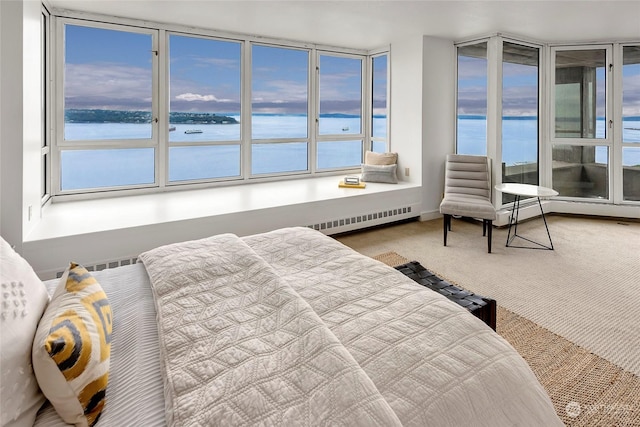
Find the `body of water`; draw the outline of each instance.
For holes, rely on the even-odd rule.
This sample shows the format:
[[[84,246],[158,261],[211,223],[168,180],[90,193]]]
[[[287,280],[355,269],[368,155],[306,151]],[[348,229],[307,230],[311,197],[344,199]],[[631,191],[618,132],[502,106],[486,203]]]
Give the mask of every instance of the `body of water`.
[[[169,178],[171,182],[199,179],[210,179],[241,176],[240,124],[171,124],[176,129],[169,132]],[[153,183],[155,174],[155,147],[93,150],[65,150],[62,154],[62,189],[69,190]],[[254,115],[251,120],[254,139],[286,138],[294,141],[282,144],[261,143],[252,145],[252,174],[304,171],[308,169],[307,134],[307,117],[303,115]],[[537,119],[512,119],[503,121],[503,161],[508,165],[537,162]],[[65,140],[70,141],[105,139],[151,139],[151,124],[65,123]],[[320,142],[318,146],[317,167],[321,169],[354,167],[361,163],[361,141],[335,139],[334,141]],[[458,120],[459,153],[484,155],[486,151],[486,119],[477,117]],[[328,117],[320,118],[319,129],[320,135],[340,135],[351,136],[360,133],[361,119],[356,116]],[[624,142],[640,142],[640,117],[624,120]],[[624,148],[624,165],[640,165],[640,143],[638,148]],[[386,137],[386,117],[375,117],[373,123],[375,136]],[[596,147],[596,162],[606,163],[608,154],[606,147]],[[219,145],[188,145],[195,142],[226,141],[230,143]],[[598,137],[604,136],[604,120],[598,120]],[[384,151],[384,143],[377,143],[374,150]],[[239,115],[226,114],[240,121]]]
[[[526,163],[532,163],[537,161],[537,145],[538,121],[534,118],[512,118],[503,120],[502,135],[503,144],[502,149],[503,161],[507,166]],[[472,117],[466,118],[462,117],[458,122],[458,152],[466,154],[486,155],[486,119],[482,117]],[[623,142],[628,143],[638,143],[638,148],[628,147],[623,150],[623,166],[629,166],[640,165],[640,117],[630,117],[623,122]],[[596,146],[596,163],[608,164],[608,146]],[[605,119],[597,119],[596,124],[596,138],[605,138]]]

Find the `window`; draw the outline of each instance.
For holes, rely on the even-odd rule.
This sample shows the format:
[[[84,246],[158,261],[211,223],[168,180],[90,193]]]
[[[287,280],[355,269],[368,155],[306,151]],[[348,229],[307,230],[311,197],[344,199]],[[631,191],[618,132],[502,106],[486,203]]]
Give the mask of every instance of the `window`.
[[[487,155],[487,89],[488,79],[487,70],[488,66],[487,55],[487,41],[475,44],[459,46],[457,50],[457,118],[456,149],[457,154]]]
[[[372,57],[372,96],[371,119],[372,126],[371,133],[372,137],[369,149],[375,152],[383,152],[387,151],[388,102],[387,100],[388,82],[388,54],[383,54]]]
[[[322,51],[307,44],[286,43],[247,36],[216,35],[214,31],[180,31],[144,22],[137,26],[61,17],[57,20],[56,51],[61,57],[50,62],[57,65],[55,94],[59,94],[49,111],[57,111],[53,123],[55,130],[51,167],[53,196],[120,190],[150,189],[234,180],[241,182],[294,175],[353,170],[361,164],[365,146],[382,151],[388,146],[387,123],[387,53],[366,54],[348,50]],[[43,169],[47,164],[48,147],[43,147]]]
[[[622,94],[622,157],[623,179],[623,199],[629,201],[640,201],[640,45],[623,47]]]
[[[241,109],[241,43],[200,37],[195,37],[171,34],[169,38],[170,75],[169,80],[169,125],[167,131],[169,136],[168,177],[170,182],[191,181],[237,177],[241,176],[241,127],[240,123]]]
[[[583,50],[562,50],[556,51],[555,60],[555,137],[560,138],[605,138],[606,130],[605,126],[606,86],[606,49],[585,49]]]
[[[63,25],[63,49],[64,53],[63,82],[63,118],[58,137],[58,146],[60,150],[60,191],[66,191],[127,186],[142,186],[156,183],[155,158],[156,120],[153,84],[155,71],[155,36],[147,31],[134,31],[117,26],[91,27],[68,22]]]
[[[252,125],[251,164],[251,175],[293,172],[303,172],[308,170],[308,106],[309,50],[304,50],[270,46],[252,45],[252,90],[251,94],[252,110],[251,121]]]
[[[513,183],[538,184],[539,158],[538,154],[539,128],[538,118],[539,104],[539,48],[525,46],[508,42],[503,42],[502,87],[502,183]],[[503,193],[503,203],[514,202],[515,196]]]
[[[318,61],[319,67],[319,106],[317,160],[317,169],[345,168],[359,166],[362,162],[364,133],[362,127],[363,98],[362,93],[362,75],[363,61],[361,57],[356,58],[326,54],[321,54]]]
[[[553,101],[554,121],[552,156],[553,163],[552,168],[553,187],[559,192],[560,196],[596,199],[609,199],[609,163],[612,146],[609,129],[611,125],[607,109],[609,102],[607,101],[610,69],[610,47],[557,48],[552,50],[554,61]]]
[[[457,45],[457,122],[456,149],[458,153],[501,157],[494,165],[494,178],[503,182],[539,184],[556,189],[561,197],[600,203],[638,204],[640,199],[640,46],[637,42],[570,46],[539,46],[535,43],[511,40],[496,34],[485,41],[474,41]],[[503,194],[501,205],[514,199]],[[501,63],[488,62],[486,58],[497,58]]]

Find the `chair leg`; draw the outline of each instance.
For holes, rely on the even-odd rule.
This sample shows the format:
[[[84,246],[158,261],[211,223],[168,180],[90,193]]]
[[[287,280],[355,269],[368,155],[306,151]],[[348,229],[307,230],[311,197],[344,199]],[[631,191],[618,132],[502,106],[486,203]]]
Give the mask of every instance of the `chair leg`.
[[[442,228],[444,240],[444,246],[447,246],[447,226],[448,228],[447,221],[447,214],[442,214]]]
[[[450,216],[446,214],[443,214],[443,219],[444,245],[445,247],[447,244],[447,233],[448,229],[450,226]]]
[[[487,222],[488,228],[488,253],[491,253],[492,239],[492,220],[488,220]]]
[[[483,237],[486,236],[486,230],[487,220],[484,220],[483,218]]]

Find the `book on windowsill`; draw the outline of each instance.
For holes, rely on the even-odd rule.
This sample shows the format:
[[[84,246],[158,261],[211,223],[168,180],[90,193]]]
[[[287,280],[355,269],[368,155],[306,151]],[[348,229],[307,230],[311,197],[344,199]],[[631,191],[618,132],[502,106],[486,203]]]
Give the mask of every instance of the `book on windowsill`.
[[[353,184],[345,183],[344,180],[340,180],[338,186],[341,188],[357,188],[364,189],[366,186],[365,182],[360,181],[358,184]]]

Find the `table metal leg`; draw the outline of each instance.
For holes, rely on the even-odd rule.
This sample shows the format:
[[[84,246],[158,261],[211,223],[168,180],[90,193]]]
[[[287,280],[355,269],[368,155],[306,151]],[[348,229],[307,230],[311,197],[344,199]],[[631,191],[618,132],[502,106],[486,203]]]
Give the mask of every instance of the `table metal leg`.
[[[517,235],[517,227],[519,208],[520,200],[520,196],[516,195],[513,203],[512,208],[511,214],[509,218],[509,224],[507,240],[506,245],[509,248],[510,244]],[[512,236],[511,234],[512,226],[514,228],[514,232]]]
[[[539,196],[538,198],[538,202],[541,212],[542,218],[544,222],[549,241],[550,245],[550,247],[544,246],[546,248],[552,250],[554,249],[550,234],[548,227],[543,209],[541,203]]]
[[[511,247],[531,249],[543,249],[554,250],[553,244],[539,196],[537,199],[541,211],[542,217],[548,237],[550,246],[537,242],[517,234],[517,230],[521,196],[516,195],[513,205],[511,215],[509,219],[509,226],[506,246]],[[520,238],[538,246],[539,247],[523,246],[518,246],[512,245],[512,241],[517,237]],[[513,226],[513,234],[511,234],[512,228]]]

